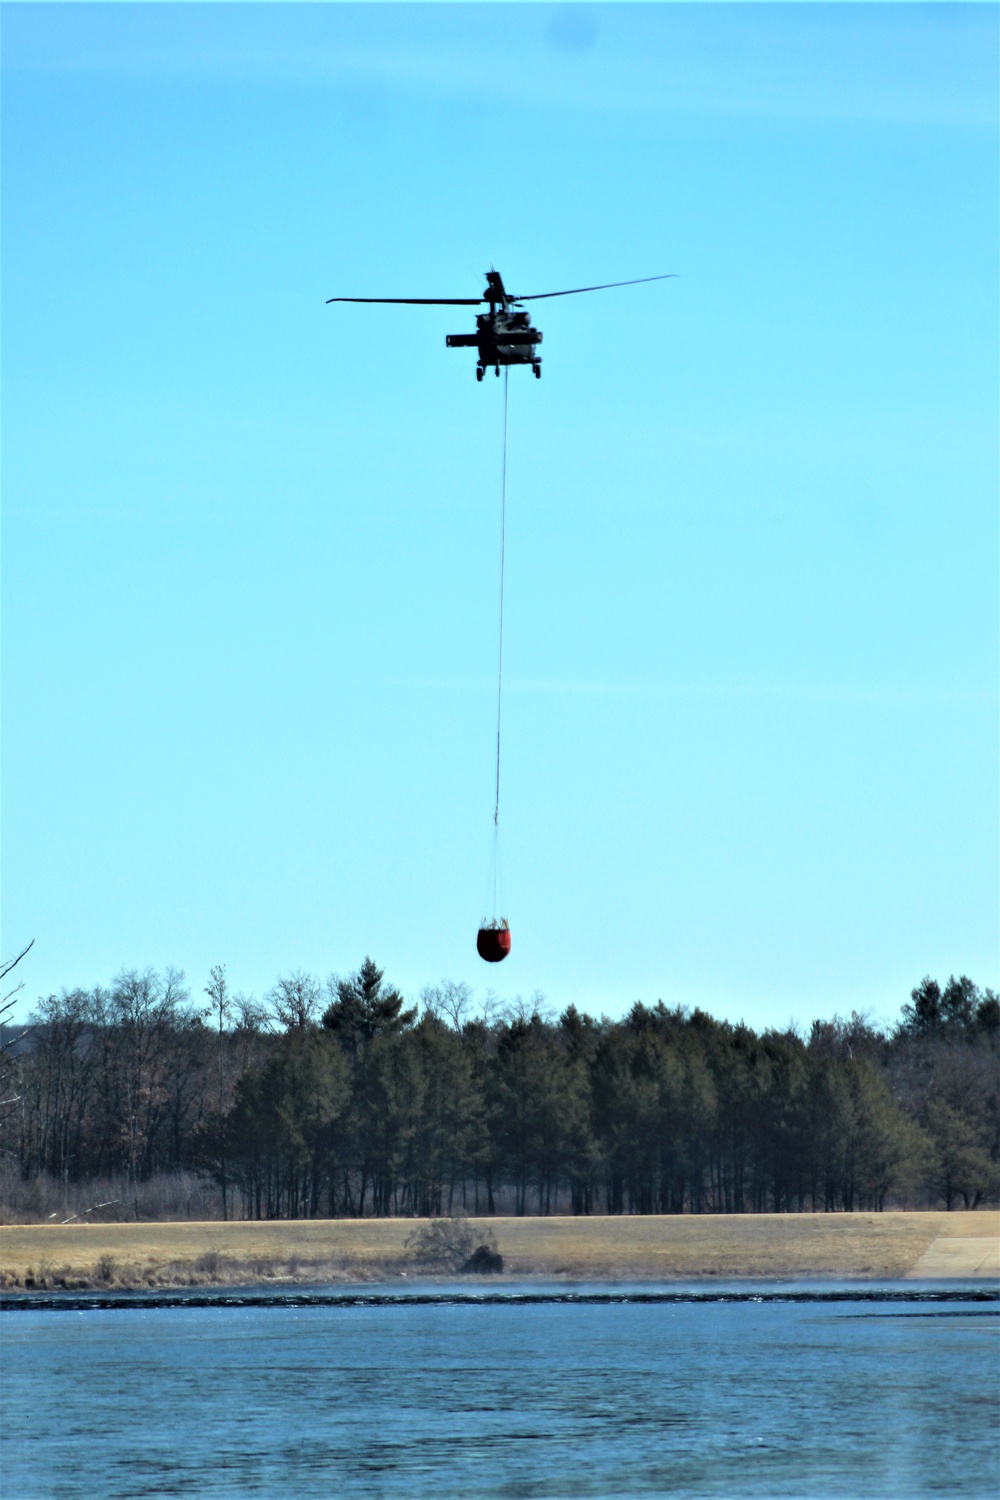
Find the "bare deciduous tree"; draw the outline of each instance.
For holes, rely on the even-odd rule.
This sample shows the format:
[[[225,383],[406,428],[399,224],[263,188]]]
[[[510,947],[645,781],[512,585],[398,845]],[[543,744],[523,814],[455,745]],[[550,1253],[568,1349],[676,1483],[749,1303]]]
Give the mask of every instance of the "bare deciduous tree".
[[[14,1056],[17,1045],[26,1036],[26,1030],[7,1035],[9,1021],[17,996],[24,987],[23,980],[0,996],[0,1111],[13,1108],[19,1101],[19,1095],[13,1093],[15,1072]],[[0,988],[2,988],[7,978],[28,953],[34,944],[33,938],[14,958],[0,963]]]
[[[223,1220],[228,1220],[226,1160],[225,1117],[226,1103],[224,1073],[224,1027],[233,1010],[227,983],[225,965],[216,965],[211,969],[209,983],[204,991],[212,1003],[206,1013],[218,1018],[218,1109],[220,1125],[220,1182],[222,1202]]]
[[[437,986],[427,986],[421,991],[420,998],[425,1010],[437,1017],[444,1019],[457,1031],[461,1030],[465,1020],[471,1011],[473,993],[471,987],[465,983],[443,979]]]
[[[319,1008],[321,993],[320,985],[314,977],[302,971],[296,971],[288,976],[279,978],[267,997],[280,1024],[287,1030],[304,1027],[315,1021]]]

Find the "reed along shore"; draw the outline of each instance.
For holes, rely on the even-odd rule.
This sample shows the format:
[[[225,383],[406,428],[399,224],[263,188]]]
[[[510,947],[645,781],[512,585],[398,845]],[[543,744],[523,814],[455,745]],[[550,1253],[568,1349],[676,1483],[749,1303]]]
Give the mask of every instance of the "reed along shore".
[[[474,1243],[492,1243],[503,1257],[503,1280],[654,1282],[743,1278],[767,1280],[1000,1277],[1000,1214],[997,1210],[871,1213],[484,1218],[460,1220]],[[9,1291],[336,1283],[455,1278],[453,1273],[422,1258],[418,1242],[423,1221],[411,1218],[180,1222],[0,1226],[0,1284]]]

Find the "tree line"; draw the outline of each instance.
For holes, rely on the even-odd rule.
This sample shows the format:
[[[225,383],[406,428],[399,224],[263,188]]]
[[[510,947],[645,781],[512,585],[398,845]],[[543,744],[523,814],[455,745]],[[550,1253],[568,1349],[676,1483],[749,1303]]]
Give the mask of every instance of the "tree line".
[[[123,971],[108,988],[68,990],[41,1000],[24,1035],[8,1048],[0,1149],[25,1179],[46,1175],[69,1184],[114,1177],[135,1189],[156,1174],[196,1169],[216,1185],[222,1216],[255,1218],[473,1213],[663,1213],[879,1210],[891,1205],[974,1207],[1000,1197],[1000,1001],[967,978],[920,982],[894,1027],[879,1027],[863,1016],[814,1022],[808,1035],[717,1021],[702,1011],[637,1003],[621,1021],[593,1017],[570,1006],[556,1019],[534,1004],[473,1011],[469,988],[444,981],[410,1006],[369,957],[355,974],[324,983],[301,972],[280,979],[263,1004],[232,994],[219,966],[196,1004],[179,971]]]

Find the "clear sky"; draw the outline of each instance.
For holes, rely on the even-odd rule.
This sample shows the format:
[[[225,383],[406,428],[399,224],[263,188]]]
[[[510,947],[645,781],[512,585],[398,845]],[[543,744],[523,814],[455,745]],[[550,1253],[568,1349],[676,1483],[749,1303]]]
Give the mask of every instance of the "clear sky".
[[[213,963],[258,996],[289,969],[347,973],[369,952],[409,994],[444,977],[618,1016],[636,999],[689,1004],[761,1027],[864,1008],[891,1017],[925,972],[998,985],[997,564],[998,9],[993,6],[190,6],[7,5],[3,12],[4,954],[35,938],[23,996],[108,980],[122,966],[181,966],[199,992]],[[331,295],[478,296],[491,263],[515,291],[534,292],[671,271],[679,280],[536,304],[544,377],[511,372],[502,834],[511,959],[490,970],[474,954],[491,841],[502,381],[474,381],[474,352],[445,350],[445,334],[471,328],[475,309],[326,307]]]

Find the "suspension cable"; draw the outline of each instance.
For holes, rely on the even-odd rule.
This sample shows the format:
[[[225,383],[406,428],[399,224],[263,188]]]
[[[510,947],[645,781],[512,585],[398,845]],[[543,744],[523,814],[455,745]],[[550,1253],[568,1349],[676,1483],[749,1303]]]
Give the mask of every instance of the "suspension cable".
[[[504,576],[505,558],[505,515],[508,382],[509,366],[504,365],[504,378],[501,501],[500,592],[499,597],[498,666],[497,701],[496,770],[494,827],[498,828],[500,785],[501,714],[503,635]]]

